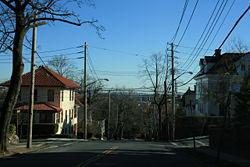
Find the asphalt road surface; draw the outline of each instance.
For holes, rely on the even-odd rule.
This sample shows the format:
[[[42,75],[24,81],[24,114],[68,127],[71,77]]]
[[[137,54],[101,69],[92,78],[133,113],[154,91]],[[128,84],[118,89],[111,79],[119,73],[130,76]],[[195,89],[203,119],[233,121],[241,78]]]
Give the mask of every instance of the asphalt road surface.
[[[45,144],[52,146],[52,148],[24,154],[11,157],[3,159],[0,159],[0,167],[10,167],[14,166],[27,167],[35,167],[39,166],[48,167],[58,167],[83,167],[87,166],[91,167],[100,166],[108,166],[129,167],[150,166],[159,167],[157,166],[180,167],[201,167],[206,165],[194,159],[190,156],[182,152],[179,148],[188,146],[183,144],[182,145],[183,141],[172,143],[148,142],[124,141],[80,141],[82,142],[77,141],[73,142],[67,141],[52,141]]]

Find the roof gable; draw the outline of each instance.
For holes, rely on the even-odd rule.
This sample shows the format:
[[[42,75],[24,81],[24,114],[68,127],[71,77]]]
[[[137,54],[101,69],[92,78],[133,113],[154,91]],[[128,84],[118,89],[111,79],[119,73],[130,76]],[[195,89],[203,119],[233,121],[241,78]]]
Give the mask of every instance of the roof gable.
[[[39,68],[35,70],[35,86],[38,87],[56,87],[73,88],[80,88],[80,86],[55,72],[47,67],[43,66],[40,66]],[[22,87],[29,86],[30,84],[30,78],[31,74],[30,72],[23,75],[22,76]],[[0,84],[2,86],[9,86],[10,84],[10,80]]]

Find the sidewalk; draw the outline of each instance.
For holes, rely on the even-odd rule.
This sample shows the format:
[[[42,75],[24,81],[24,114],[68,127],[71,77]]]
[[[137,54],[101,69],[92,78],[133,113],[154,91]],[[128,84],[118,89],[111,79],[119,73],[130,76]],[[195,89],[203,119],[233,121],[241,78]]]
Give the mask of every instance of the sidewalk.
[[[44,149],[46,149],[52,147],[47,145],[42,145],[32,146],[32,148],[26,148],[26,144],[24,143],[21,143],[17,144],[11,144],[7,146],[8,152],[4,153],[5,154],[0,154],[0,158],[6,158],[17,155],[30,152],[37,151]]]
[[[189,155],[191,155],[193,158],[198,159],[203,162],[210,165],[215,166],[219,164],[216,164],[217,153],[216,151],[211,149],[208,147],[197,147],[195,152],[192,147],[184,148],[182,150]],[[220,162],[219,166],[236,167],[250,167],[250,160],[245,159],[235,155],[230,154],[222,152],[220,154]]]
[[[244,167],[250,167],[250,160],[244,159],[235,155],[230,154],[221,152],[220,155],[220,160],[229,162],[235,164],[237,164],[237,166]],[[201,153],[204,153],[215,158],[215,160],[217,156],[217,152],[216,151],[211,149],[207,147],[199,147],[201,148],[197,148],[196,150]]]

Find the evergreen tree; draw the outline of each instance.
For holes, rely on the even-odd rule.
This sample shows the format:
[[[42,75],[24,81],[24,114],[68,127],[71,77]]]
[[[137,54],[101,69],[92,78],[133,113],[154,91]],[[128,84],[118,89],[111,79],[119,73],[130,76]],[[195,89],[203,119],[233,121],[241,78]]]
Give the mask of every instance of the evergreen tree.
[[[246,74],[243,81],[241,85],[240,92],[236,95],[237,97],[236,114],[237,119],[241,121],[250,121],[250,72],[248,72],[247,76]]]

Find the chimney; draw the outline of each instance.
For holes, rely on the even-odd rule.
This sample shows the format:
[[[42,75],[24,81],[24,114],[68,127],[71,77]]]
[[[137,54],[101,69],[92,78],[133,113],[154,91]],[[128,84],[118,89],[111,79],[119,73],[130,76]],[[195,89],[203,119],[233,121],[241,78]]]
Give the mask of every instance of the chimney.
[[[194,85],[194,92],[196,92],[196,85]]]
[[[216,49],[215,52],[215,56],[217,57],[221,56],[221,49]]]

